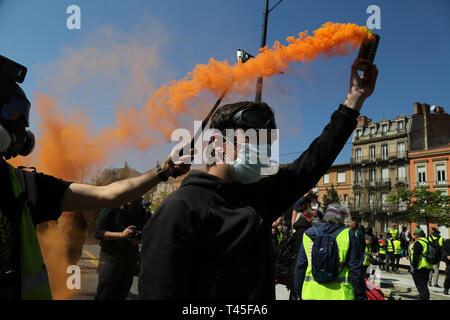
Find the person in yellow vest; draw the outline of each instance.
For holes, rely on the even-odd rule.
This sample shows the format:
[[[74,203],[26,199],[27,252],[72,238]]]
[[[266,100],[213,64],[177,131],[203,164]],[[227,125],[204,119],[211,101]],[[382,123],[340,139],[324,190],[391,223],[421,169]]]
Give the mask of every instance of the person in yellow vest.
[[[365,247],[364,254],[363,267],[365,278],[368,278],[367,270],[370,265],[371,265],[372,249],[372,238],[370,235],[366,234],[365,237]]]
[[[344,206],[337,203],[332,203],[327,208],[323,216],[321,223],[306,230],[303,237],[303,241],[298,256],[294,275],[295,293],[298,299],[307,300],[366,300],[367,298],[365,291],[363,262],[363,253],[354,235],[349,232],[350,229],[344,226],[344,220],[349,217],[349,210]],[[321,234],[333,234],[336,238],[339,261],[339,268],[337,273],[337,277],[326,282],[318,282],[313,275],[312,264],[314,260],[312,253],[314,242]]]
[[[396,239],[395,237],[393,241],[394,253],[394,258],[393,271],[398,272],[399,270],[399,264],[401,256],[402,250],[402,244],[400,240],[398,239],[398,235]]]
[[[392,223],[391,226],[388,231],[391,235],[393,240],[394,239],[399,235],[399,228],[398,230],[397,225],[396,223]]]
[[[378,263],[379,266],[381,270],[384,270],[385,269],[385,265],[384,261],[386,257],[386,239],[383,238],[383,235],[379,235],[377,236],[378,240],[378,243],[376,255]]]
[[[32,152],[35,142],[33,133],[27,129],[29,125],[29,113],[31,105],[25,94],[18,84],[22,82],[26,73],[26,68],[0,55],[0,128],[0,193],[2,197],[0,204],[0,299],[52,299],[49,281],[40,246],[35,229],[35,225],[47,221],[58,219],[62,211],[79,211],[109,207],[115,207],[138,198],[167,177],[186,173],[190,166],[181,162],[174,164],[169,156],[161,166],[153,169],[140,176],[116,182],[106,186],[95,186],[86,184],[67,182],[49,175],[14,168],[6,161],[19,155],[26,156]],[[59,157],[58,153],[52,156]]]
[[[414,237],[416,240],[414,244],[411,249],[411,253],[412,275],[415,285],[419,293],[420,300],[429,300],[430,296],[429,291],[427,284],[429,276],[430,271],[434,266],[426,260],[426,256],[428,251],[428,241],[425,237],[425,234],[423,230],[417,227],[414,232]]]
[[[386,242],[386,254],[385,271],[388,272],[389,272],[389,267],[391,267],[392,272],[394,269],[394,250],[393,239],[390,233],[387,233]]]
[[[440,235],[440,231],[435,227],[431,228],[432,231],[428,238],[428,241],[433,242],[440,246],[442,251],[443,243],[443,239]],[[440,288],[439,283],[438,285],[439,273],[439,267],[440,263],[438,263],[433,265],[433,269],[431,273],[430,271],[430,276],[428,284],[431,286],[432,284],[432,279],[433,281],[433,286],[439,288]]]

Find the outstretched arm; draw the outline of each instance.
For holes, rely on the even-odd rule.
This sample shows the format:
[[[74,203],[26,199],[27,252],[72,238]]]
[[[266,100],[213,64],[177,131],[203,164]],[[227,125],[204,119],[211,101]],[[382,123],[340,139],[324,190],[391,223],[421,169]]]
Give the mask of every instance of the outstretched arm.
[[[162,181],[155,168],[140,176],[126,179],[112,183],[106,186],[98,186],[76,183],[72,183],[64,193],[61,204],[61,211],[91,210],[95,209],[116,207],[127,202],[135,200],[139,197]],[[161,166],[162,172],[166,177],[184,174],[189,171],[190,165],[182,162],[174,164],[170,155]],[[173,150],[172,153],[180,150]]]

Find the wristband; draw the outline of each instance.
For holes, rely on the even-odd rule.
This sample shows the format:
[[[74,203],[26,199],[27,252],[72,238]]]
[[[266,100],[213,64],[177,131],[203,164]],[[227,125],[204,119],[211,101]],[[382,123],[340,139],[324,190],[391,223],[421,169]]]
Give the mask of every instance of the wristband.
[[[161,180],[164,182],[168,180],[168,177],[161,168],[159,165],[157,168],[157,173]]]

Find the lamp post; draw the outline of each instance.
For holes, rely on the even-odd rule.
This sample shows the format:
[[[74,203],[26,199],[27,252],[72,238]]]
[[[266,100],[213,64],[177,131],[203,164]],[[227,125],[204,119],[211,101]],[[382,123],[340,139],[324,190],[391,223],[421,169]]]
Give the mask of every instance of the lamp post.
[[[261,43],[260,48],[262,48],[266,45],[267,29],[268,16],[270,12],[282,2],[282,0],[279,0],[270,10],[269,7],[269,0],[265,0],[265,8],[263,16],[262,32],[261,37]],[[258,76],[257,80],[256,89],[255,102],[260,102],[262,97],[262,92],[263,78]]]

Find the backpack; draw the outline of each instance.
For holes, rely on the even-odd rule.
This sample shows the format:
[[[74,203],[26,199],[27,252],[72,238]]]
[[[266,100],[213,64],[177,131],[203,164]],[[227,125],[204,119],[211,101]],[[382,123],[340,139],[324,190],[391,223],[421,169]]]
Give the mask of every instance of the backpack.
[[[432,240],[429,236],[428,243],[428,250],[427,254],[425,258],[428,262],[434,265],[439,263],[441,260],[442,256],[442,252],[441,248],[439,244],[439,238],[435,239],[437,240]]]
[[[321,283],[330,282],[336,278],[341,270],[341,265],[339,259],[339,253],[336,238],[339,233],[346,227],[341,228],[331,234],[319,234],[314,225],[313,227],[317,235],[317,236],[313,243],[311,253],[312,275],[315,281]]]

